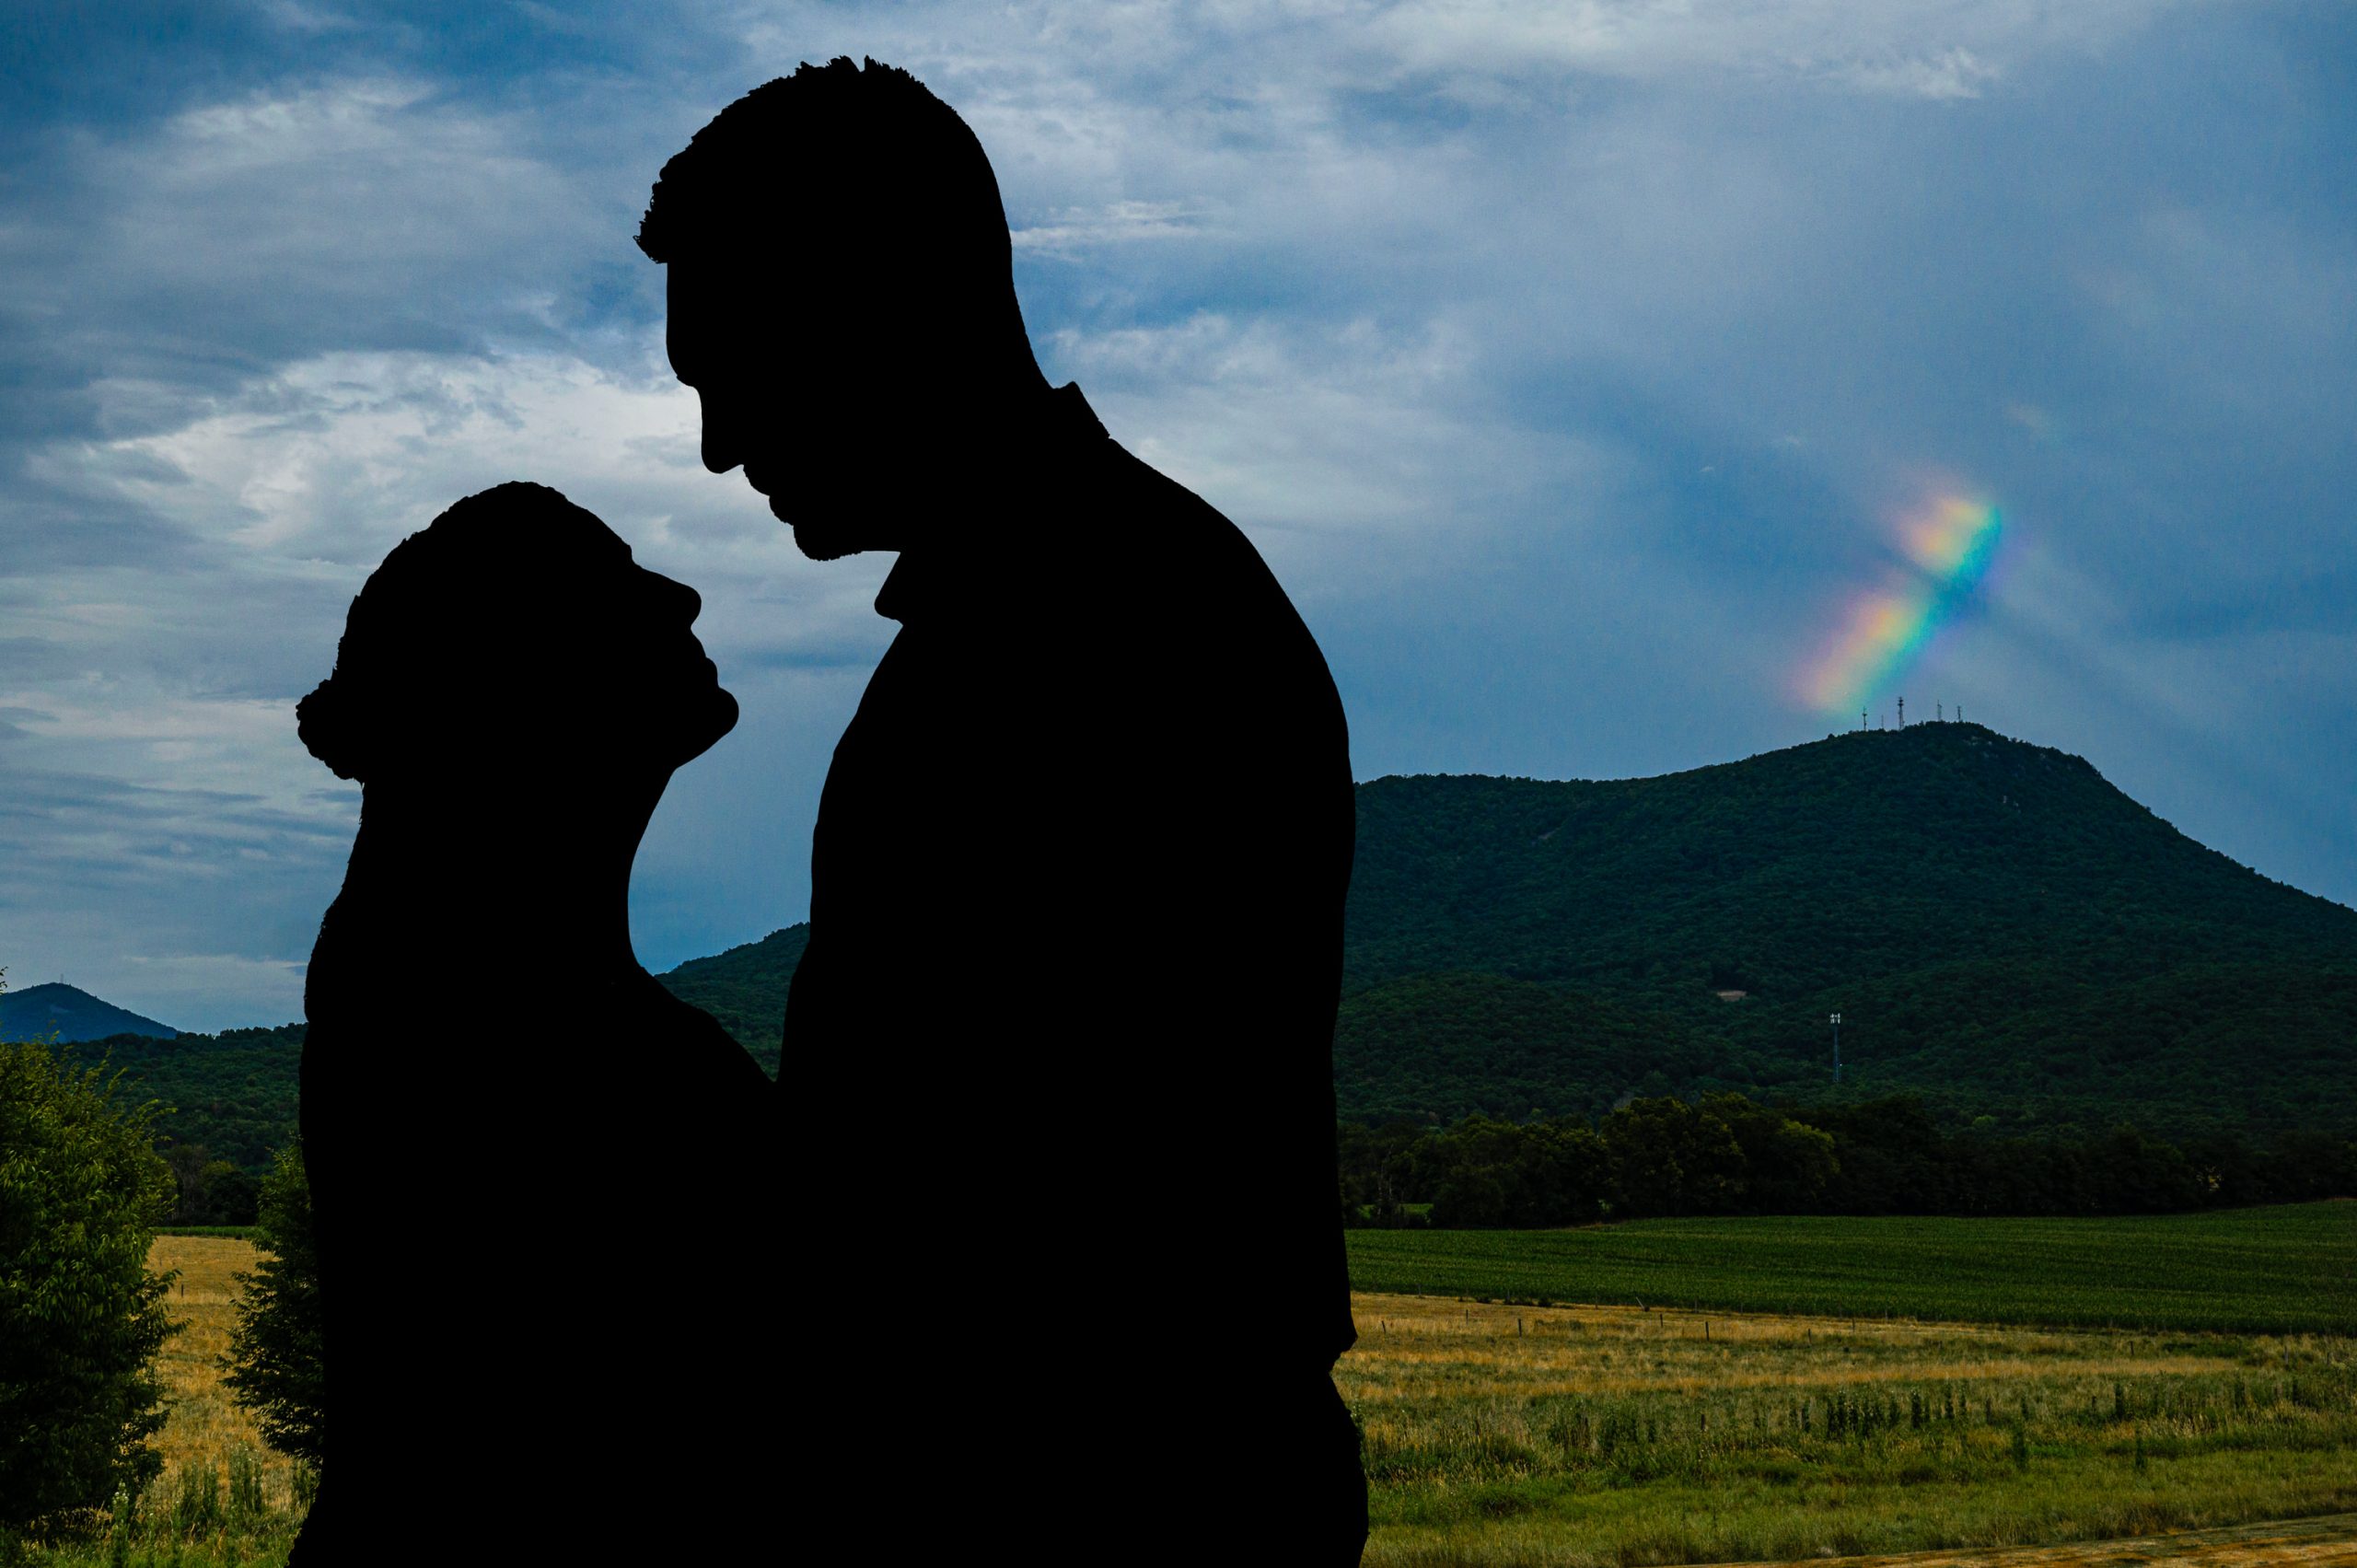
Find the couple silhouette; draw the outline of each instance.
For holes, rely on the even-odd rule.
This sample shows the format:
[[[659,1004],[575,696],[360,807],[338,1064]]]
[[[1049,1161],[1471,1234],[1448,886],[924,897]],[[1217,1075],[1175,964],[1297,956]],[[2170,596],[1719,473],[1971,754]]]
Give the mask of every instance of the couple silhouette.
[[[514,482],[464,499],[392,551],[354,600],[332,675],[298,705],[304,743],[364,793],[358,837],[309,966],[300,1115],[317,1227],[333,1458],[292,1561],[299,1568],[416,1559],[418,1527],[464,1510],[448,1561],[656,1562],[930,1557],[968,1550],[1045,1562],[1354,1563],[1366,1530],[1358,1438],[1329,1373],[1353,1338],[1337,1202],[1330,1059],[1354,816],[1343,711],[1318,647],[1249,542],[1220,513],[1110,440],[1075,386],[1051,388],[1035,363],[1012,284],[1009,234],[991,165],[964,121],[903,71],[842,59],[772,82],[728,107],[661,170],[638,242],[667,272],[669,359],[700,397],[705,466],[741,470],[809,557],[897,552],[876,610],[900,624],[833,756],[814,831],[809,944],[792,984],[775,1085],[709,1016],[670,996],[634,959],[626,918],[632,857],[671,773],[726,735],[737,710],[691,630],[702,602],[552,489]]]

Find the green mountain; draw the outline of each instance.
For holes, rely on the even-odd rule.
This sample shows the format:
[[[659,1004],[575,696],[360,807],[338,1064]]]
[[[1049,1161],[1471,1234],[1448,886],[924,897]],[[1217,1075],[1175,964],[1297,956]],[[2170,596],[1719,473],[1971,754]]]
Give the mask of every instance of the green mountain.
[[[2357,1133],[2357,912],[2264,878],[2177,832],[2074,757],[1956,723],[1834,737],[1722,766],[1650,779],[1567,783],[1469,776],[1389,777],[1358,786],[1359,843],[1346,929],[1346,987],[1334,1046],[1338,1107],[1347,1121],[1452,1121],[1474,1110],[1506,1119],[1602,1112],[1631,1098],[1721,1089],[1820,1105],[1914,1092],[1951,1127],[1990,1120],[2005,1133],[2102,1132],[2122,1120],[2172,1139],[2217,1131]],[[85,1061],[106,1056],[177,1109],[164,1121],[172,1135],[252,1167],[293,1128],[300,1025],[168,1039],[115,1037],[74,1047]],[[800,924],[661,975],[674,993],[712,1013],[774,1074],[787,987],[808,937]],[[1844,1074],[1834,1083],[1829,1015],[1839,1011]],[[58,987],[0,995],[19,1005]]]
[[[779,1070],[782,1028],[788,985],[808,940],[807,922],[773,933],[758,942],[740,946],[714,956],[691,960],[657,977],[675,995],[714,1016],[774,1078]]]
[[[1348,988],[1336,1059],[1345,1116],[1592,1111],[1625,1094],[1725,1088],[1815,1101],[1916,1092],[1942,1112],[2026,1128],[2104,1127],[2126,1118],[2154,1132],[2357,1128],[2357,912],[2265,878],[2187,838],[2104,781],[2085,761],[1958,723],[1838,736],[1738,762],[1652,779],[1576,784],[1475,777],[1387,778],[1361,786],[1359,846],[1346,931]],[[1503,1024],[1486,1055],[1457,1052],[1443,1072],[1452,1002],[1439,977],[1490,976],[1481,1006]],[[1571,995],[1616,1010],[1592,1026],[1561,1011]],[[1829,1015],[1841,1013],[1842,1083],[1832,1083]],[[1629,1040],[1632,1015],[1651,1038]]]
[[[122,1070],[134,1099],[157,1099],[166,1109],[157,1121],[158,1131],[174,1143],[203,1147],[210,1156],[258,1173],[269,1167],[272,1153],[295,1136],[299,1089],[298,1069],[305,1026],[298,1023],[270,1028],[232,1029],[215,1035],[184,1032],[169,1039],[121,1035],[68,1045],[64,1052],[83,1065]]]
[[[2109,784],[2084,760],[1954,722],[1834,737],[1728,764],[1639,781],[1556,782],[1469,776],[1392,777],[1363,784],[1335,1066],[1340,1111],[1347,1120],[1448,1121],[1475,1110],[1505,1118],[1601,1112],[1634,1095],[1694,1095],[1717,1088],[1821,1104],[1916,1092],[1951,1123],[1990,1117],[2005,1132],[2104,1131],[2123,1119],[2172,1137],[2223,1130],[2357,1132],[2357,912],[2265,878],[2187,838]],[[800,925],[663,976],[678,993],[718,1015],[773,1071],[784,992],[807,931]],[[1843,1078],[1833,1082],[1830,1014],[1842,1014]]]
[[[170,1027],[114,1005],[70,985],[53,982],[0,993],[0,1040],[18,1040],[46,1036],[53,1030],[61,1042],[94,1040],[122,1033],[170,1040],[180,1032]]]

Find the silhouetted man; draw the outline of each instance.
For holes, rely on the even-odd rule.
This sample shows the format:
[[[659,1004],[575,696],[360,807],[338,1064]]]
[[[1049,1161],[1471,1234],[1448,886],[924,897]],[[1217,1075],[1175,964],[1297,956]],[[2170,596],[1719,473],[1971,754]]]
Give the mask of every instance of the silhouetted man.
[[[1248,541],[1216,511],[1112,442],[1074,385],[1051,389],[1035,363],[1012,285],[1008,229],[989,161],[964,122],[902,71],[842,60],[768,84],[728,108],[663,169],[639,241],[668,272],[671,363],[702,397],[705,466],[743,470],[811,557],[899,551],[876,608],[901,625],[836,751],[816,824],[810,942],[788,1002],[783,1092],[799,1157],[782,1209],[807,1287],[783,1346],[817,1384],[795,1425],[823,1458],[799,1493],[807,1509],[922,1506],[903,1527],[960,1536],[1014,1510],[1018,1554],[1055,1560],[1355,1562],[1365,1527],[1357,1441],[1329,1374],[1353,1335],[1339,1224],[1330,1055],[1354,818],[1343,713],[1318,648]]]

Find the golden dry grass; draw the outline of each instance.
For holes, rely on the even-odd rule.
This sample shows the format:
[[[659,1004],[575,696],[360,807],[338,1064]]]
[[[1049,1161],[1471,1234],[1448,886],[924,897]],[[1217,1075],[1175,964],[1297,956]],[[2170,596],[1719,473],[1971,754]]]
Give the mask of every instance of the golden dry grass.
[[[2234,1371],[2240,1341],[2110,1332],[1606,1307],[1538,1308],[1363,1292],[1353,1296],[1360,1340],[1337,1371],[1353,1405],[1451,1391],[1472,1376],[1496,1380],[1518,1395],[1591,1393],[1719,1393],[1746,1388],[1921,1386],[1926,1379],[1971,1385],[2054,1377],[2059,1371],[2096,1380]],[[2290,1353],[2315,1353],[2317,1336],[2275,1340]]]
[[[1664,1473],[1654,1479],[1525,1473],[1512,1450],[1545,1452],[1547,1411],[1567,1399],[1596,1413],[1621,1405],[1664,1421],[1660,1462],[1671,1466],[1668,1425],[1708,1405],[1731,1416],[1745,1402],[1852,1391],[1895,1395],[1951,1386],[2008,1416],[2024,1396],[2054,1419],[2108,1400],[2115,1381],[2150,1391],[2348,1366],[2351,1343],[2328,1336],[2238,1337],[2143,1334],[1608,1307],[1523,1307],[1368,1293],[1353,1298],[1361,1341],[1337,1367],[1337,1382],[1367,1427],[1371,1454],[1469,1455],[1467,1466],[1419,1479],[1378,1481],[1370,1565],[1586,1564],[1695,1561],[1708,1542],[1791,1538],[1794,1560],[1827,1561],[1827,1541],[1875,1545],[1876,1514],[1898,1516],[1899,1537],[1942,1513],[1972,1546],[1837,1560],[1852,1568],[2122,1568],[2134,1562],[2216,1568],[2357,1563],[2357,1516],[2073,1545],[2009,1547],[2026,1529],[2063,1527],[2090,1482],[2113,1490],[2120,1521],[2142,1519],[2131,1491],[2163,1497],[2189,1524],[2261,1516],[2270,1507],[2357,1494],[2357,1459],[2345,1446],[2252,1452],[2185,1456],[2142,1469],[2096,1452],[2106,1443],[2167,1436],[2171,1423],[2155,1415],[2096,1423],[2072,1440],[2087,1453],[2041,1450],[2030,1471],[2016,1473],[2003,1456],[2003,1426],[1955,1432],[1933,1478],[1893,1485],[1837,1457],[1832,1470],[1781,1479]],[[241,1443],[261,1453],[271,1506],[292,1505],[291,1464],[270,1451],[220,1380],[241,1272],[259,1260],[251,1242],[218,1237],[158,1237],[150,1262],[178,1272],[168,1304],[184,1329],[168,1342],[160,1366],[172,1403],[158,1446],[169,1466],[221,1465]],[[2012,1493],[2014,1507],[1989,1515],[1979,1497],[1991,1488]],[[2283,1414],[2286,1434],[2328,1416],[2305,1411]]]
[[[272,1508],[293,1508],[292,1461],[265,1447],[254,1418],[234,1402],[221,1378],[240,1287],[233,1276],[252,1270],[261,1256],[252,1242],[230,1237],[158,1237],[150,1250],[150,1268],[179,1271],[167,1299],[170,1316],[184,1327],[167,1341],[158,1363],[169,1402],[167,1423],[156,1443],[167,1464],[165,1484],[186,1464],[203,1463],[226,1468],[229,1452],[242,1444],[261,1456],[265,1496]]]
[[[1538,1307],[1367,1292],[1353,1296],[1359,1342],[1336,1366],[1336,1381],[1365,1431],[1375,1529],[1366,1562],[1393,1568],[1573,1568],[1938,1551],[1929,1563],[2117,1562],[2115,1557],[1991,1557],[1994,1551],[2342,1512],[2357,1505],[2357,1342],[2334,1336],[2167,1334],[1602,1307]],[[2346,1547],[2347,1530],[2281,1560],[2324,1562]],[[1875,1412],[1871,1427],[1828,1431],[1835,1403]],[[2219,1564],[2268,1560],[2248,1542],[2217,1547]]]

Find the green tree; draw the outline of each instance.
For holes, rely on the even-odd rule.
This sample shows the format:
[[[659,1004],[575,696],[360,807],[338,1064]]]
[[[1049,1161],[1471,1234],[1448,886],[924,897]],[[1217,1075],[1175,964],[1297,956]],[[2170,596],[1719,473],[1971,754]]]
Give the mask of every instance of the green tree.
[[[265,1256],[251,1273],[237,1276],[244,1288],[225,1363],[230,1368],[224,1379],[238,1402],[252,1411],[272,1447],[323,1469],[325,1421],[318,1263],[308,1181],[299,1142],[281,1150],[261,1187],[256,1242]]]
[[[0,1544],[87,1523],[122,1490],[135,1495],[158,1473],[162,1459],[145,1441],[163,1425],[163,1391],[154,1363],[163,1342],[174,1330],[163,1302],[172,1276],[146,1267],[155,1226],[172,1198],[172,1178],[151,1144],[155,1103],[129,1105],[103,1067],[76,1068],[61,1062],[50,1038],[0,1044]]]

